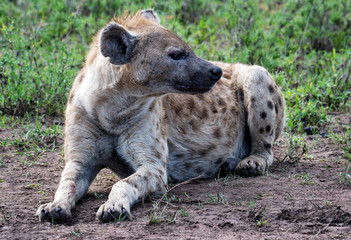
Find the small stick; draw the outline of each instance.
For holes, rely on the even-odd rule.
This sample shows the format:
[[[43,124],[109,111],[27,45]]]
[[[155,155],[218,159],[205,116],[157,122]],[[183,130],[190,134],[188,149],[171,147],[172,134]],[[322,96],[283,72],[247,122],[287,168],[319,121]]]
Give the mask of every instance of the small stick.
[[[315,235],[316,237],[323,231],[327,228],[328,228],[330,224],[333,219],[332,217],[331,219],[327,225],[318,231],[319,232]]]
[[[180,186],[188,183],[194,180],[201,178],[204,175],[202,174],[198,176],[190,179],[186,181],[179,183],[167,190],[162,197],[158,200],[157,205],[159,204],[166,195],[168,193],[174,189]]]

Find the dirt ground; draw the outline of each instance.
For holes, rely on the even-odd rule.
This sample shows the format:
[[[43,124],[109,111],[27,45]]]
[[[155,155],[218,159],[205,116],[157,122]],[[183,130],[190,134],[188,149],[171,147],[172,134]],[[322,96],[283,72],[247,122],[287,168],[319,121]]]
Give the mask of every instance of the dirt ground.
[[[351,239],[351,184],[346,184],[342,181],[340,173],[347,171],[347,161],[343,155],[342,146],[335,144],[330,134],[323,137],[319,134],[324,132],[343,133],[347,126],[351,126],[351,117],[349,113],[334,113],[331,123],[319,127],[319,133],[305,136],[303,140],[308,152],[302,155],[303,147],[294,147],[286,133],[274,146],[275,162],[266,175],[257,177],[245,178],[233,175],[221,176],[215,179],[197,180],[174,187],[162,201],[150,199],[136,205],[131,209],[135,220],[110,223],[101,223],[95,218],[95,214],[100,205],[104,203],[113,184],[117,180],[109,170],[103,170],[97,177],[86,196],[78,202],[72,213],[74,218],[65,223],[40,222],[34,215],[40,203],[52,201],[64,165],[61,151],[47,151],[38,156],[35,154],[27,156],[16,154],[17,148],[6,146],[0,146],[0,152],[4,166],[0,167],[0,239],[172,239]],[[0,129],[0,138],[11,137],[14,129]],[[62,145],[62,138],[56,138],[55,144]]]

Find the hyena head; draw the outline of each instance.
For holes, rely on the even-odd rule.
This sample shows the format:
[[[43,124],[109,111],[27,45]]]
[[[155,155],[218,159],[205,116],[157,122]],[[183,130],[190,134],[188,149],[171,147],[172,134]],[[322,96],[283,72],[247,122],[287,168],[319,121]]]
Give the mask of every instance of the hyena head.
[[[203,93],[209,91],[222,76],[222,70],[218,67],[209,62],[197,57],[193,51],[182,39],[172,32],[160,25],[160,21],[156,13],[151,10],[139,11],[135,16],[122,20],[111,21],[108,26],[101,31],[100,38],[100,51],[104,57],[109,57],[110,63],[117,65],[128,64],[133,74],[133,81],[139,85],[143,86],[153,93]]]

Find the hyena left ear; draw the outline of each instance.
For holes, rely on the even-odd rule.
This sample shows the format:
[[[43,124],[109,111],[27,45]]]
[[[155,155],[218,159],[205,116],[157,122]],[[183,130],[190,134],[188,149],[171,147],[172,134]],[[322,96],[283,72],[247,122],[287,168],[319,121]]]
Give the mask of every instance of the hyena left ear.
[[[134,54],[134,48],[138,40],[136,36],[134,36],[126,29],[122,26],[116,23],[110,23],[106,28],[102,30],[100,37],[100,51],[104,57],[110,57],[109,61],[113,64],[118,65],[122,65],[128,63]]]
[[[156,12],[155,12],[151,9],[145,9],[147,10],[142,10],[140,13],[140,15],[159,24],[160,24],[160,20]]]

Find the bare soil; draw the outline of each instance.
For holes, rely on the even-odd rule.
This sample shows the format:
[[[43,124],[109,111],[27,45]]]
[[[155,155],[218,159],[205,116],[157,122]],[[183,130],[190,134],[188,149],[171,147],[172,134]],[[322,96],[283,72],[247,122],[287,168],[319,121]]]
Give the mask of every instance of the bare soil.
[[[303,154],[303,148],[291,145],[287,133],[274,145],[275,163],[264,176],[245,178],[233,175],[224,175],[214,179],[196,180],[174,187],[163,200],[149,199],[135,205],[131,211],[135,220],[109,223],[101,223],[94,217],[98,207],[106,201],[111,187],[117,180],[110,170],[103,170],[97,177],[86,196],[78,202],[72,213],[72,219],[64,223],[39,222],[34,215],[40,203],[52,201],[64,165],[62,151],[47,151],[39,155],[35,152],[24,155],[18,154],[18,148],[8,146],[0,147],[0,156],[4,165],[0,169],[0,239],[173,239],[351,239],[351,185],[342,180],[340,173],[347,171],[347,161],[344,157],[341,144],[335,144],[330,133],[343,133],[351,123],[350,113],[334,113],[331,123],[319,127],[319,133],[305,136],[303,141],[308,152]],[[11,138],[16,129],[0,129],[0,139]],[[55,144],[62,145],[62,139],[58,137],[54,139],[44,139],[49,146]],[[322,132],[329,132],[329,136],[321,137]]]

